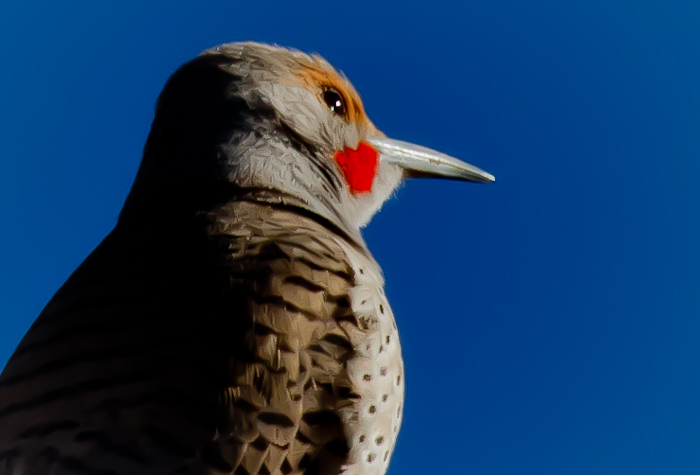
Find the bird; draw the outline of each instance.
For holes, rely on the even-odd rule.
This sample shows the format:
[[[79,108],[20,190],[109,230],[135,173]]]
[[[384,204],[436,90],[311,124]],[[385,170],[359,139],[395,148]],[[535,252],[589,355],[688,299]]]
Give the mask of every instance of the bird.
[[[418,145],[386,137],[369,119],[358,94],[348,79],[319,55],[275,45],[240,41],[208,49],[173,72],[158,98],[140,166],[114,228],[54,295],[27,332],[0,375],[0,475],[225,475],[380,475],[386,473],[402,422],[405,381],[398,329],[384,290],[384,275],[362,237],[362,229],[407,178],[435,177],[477,182],[494,182],[493,175],[458,159]]]

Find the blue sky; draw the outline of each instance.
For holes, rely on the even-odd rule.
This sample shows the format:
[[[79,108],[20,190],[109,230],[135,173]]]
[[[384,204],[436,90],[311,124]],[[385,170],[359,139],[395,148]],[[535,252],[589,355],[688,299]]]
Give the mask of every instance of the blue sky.
[[[158,92],[170,73],[201,50],[223,42],[253,39],[319,52],[347,74],[362,95],[370,117],[390,136],[426,145],[463,158],[497,175],[497,182],[488,186],[429,180],[409,182],[365,230],[368,243],[386,272],[388,294],[398,319],[406,360],[407,401],[405,421],[390,474],[696,474],[700,472],[700,199],[697,182],[700,175],[700,4],[693,1],[596,0],[577,2],[496,0],[472,2],[309,2],[299,7],[287,2],[59,2],[4,0],[0,5],[0,221],[0,367],[53,293],[114,224],[137,168]]]

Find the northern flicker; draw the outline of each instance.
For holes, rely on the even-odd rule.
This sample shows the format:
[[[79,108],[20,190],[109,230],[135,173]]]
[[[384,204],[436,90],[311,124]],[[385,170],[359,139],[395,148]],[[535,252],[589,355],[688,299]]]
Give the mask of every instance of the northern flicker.
[[[395,319],[384,294],[382,273],[359,232],[404,178],[432,176],[479,182],[493,181],[493,177],[475,167],[435,151],[385,137],[366,116],[360,98],[349,82],[321,57],[279,47],[253,43],[231,43],[207,51],[175,72],[161,93],[140,169],[115,227],[54,296],[28,332],[0,376],[0,475],[323,474],[372,475],[386,472],[401,423],[404,394],[403,364]]]

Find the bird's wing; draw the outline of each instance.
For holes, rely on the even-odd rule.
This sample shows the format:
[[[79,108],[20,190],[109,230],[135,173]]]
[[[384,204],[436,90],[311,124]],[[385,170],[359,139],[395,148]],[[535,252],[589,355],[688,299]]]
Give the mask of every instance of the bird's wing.
[[[293,213],[255,205],[238,204],[230,212],[228,220],[219,214],[218,222],[209,231],[229,251],[224,266],[229,273],[231,286],[243,290],[250,320],[243,339],[244,354],[231,358],[231,381],[222,395],[221,406],[228,414],[226,427],[219,427],[218,438],[211,447],[213,452],[224,454],[222,468],[252,474],[296,473],[305,470],[315,473],[337,473],[349,450],[338,411],[354,397],[344,372],[344,364],[354,351],[348,336],[339,324],[343,320],[354,319],[347,296],[353,281],[353,272],[337,242],[327,230],[312,220]]]
[[[357,397],[344,374],[345,362],[355,351],[340,323],[355,320],[347,300],[354,274],[334,236],[312,219],[266,206],[240,202],[218,211],[205,232],[175,237],[175,233],[135,238],[117,230],[87,259],[52,300],[21,343],[0,378],[0,474],[37,475],[82,473],[127,474],[185,473],[288,474],[307,470],[337,473],[349,448],[338,411]]]

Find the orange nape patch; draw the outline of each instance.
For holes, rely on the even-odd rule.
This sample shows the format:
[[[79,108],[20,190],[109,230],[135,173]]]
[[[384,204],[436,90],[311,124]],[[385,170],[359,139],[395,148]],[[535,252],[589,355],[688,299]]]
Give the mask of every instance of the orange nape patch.
[[[378,163],[378,153],[372,146],[364,142],[360,142],[357,149],[351,149],[346,147],[343,151],[336,152],[335,159],[341,169],[350,188],[353,193],[366,193],[371,191]]]

